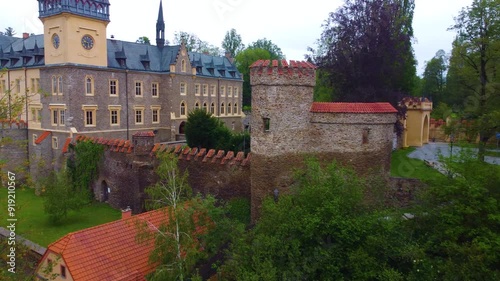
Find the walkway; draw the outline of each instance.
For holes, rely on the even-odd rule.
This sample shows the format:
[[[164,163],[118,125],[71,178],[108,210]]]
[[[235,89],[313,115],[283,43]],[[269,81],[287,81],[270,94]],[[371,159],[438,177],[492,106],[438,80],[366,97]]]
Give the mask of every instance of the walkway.
[[[438,163],[439,157],[441,155],[444,157],[450,157],[451,148],[449,143],[430,143],[420,147],[416,148],[416,150],[409,154],[408,157],[418,159],[425,160],[434,163]],[[485,162],[492,164],[500,165],[500,157],[485,156]],[[462,149],[461,147],[453,146],[453,155],[459,155]],[[475,153],[477,153],[477,148],[469,148]],[[491,151],[496,151],[500,152],[500,149],[488,150]]]

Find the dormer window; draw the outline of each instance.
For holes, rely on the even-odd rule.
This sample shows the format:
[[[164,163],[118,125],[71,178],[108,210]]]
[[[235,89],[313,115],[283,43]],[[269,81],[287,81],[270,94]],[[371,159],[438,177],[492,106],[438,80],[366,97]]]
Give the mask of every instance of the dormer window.
[[[225,76],[225,70],[218,70],[221,76]]]

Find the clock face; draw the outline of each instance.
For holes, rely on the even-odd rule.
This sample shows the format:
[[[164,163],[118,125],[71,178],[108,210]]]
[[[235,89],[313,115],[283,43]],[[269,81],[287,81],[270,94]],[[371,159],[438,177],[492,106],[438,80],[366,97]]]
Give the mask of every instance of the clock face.
[[[87,50],[89,50],[93,48],[94,44],[94,39],[89,35],[84,35],[82,38],[81,43],[83,47]]]
[[[55,49],[57,49],[59,47],[60,43],[60,39],[58,35],[59,34],[54,34],[52,37],[52,43]]]

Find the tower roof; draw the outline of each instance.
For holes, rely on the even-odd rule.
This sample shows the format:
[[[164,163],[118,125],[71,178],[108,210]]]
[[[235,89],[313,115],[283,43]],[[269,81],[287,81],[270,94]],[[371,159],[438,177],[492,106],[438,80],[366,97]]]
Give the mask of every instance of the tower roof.
[[[93,0],[79,1],[61,0],[57,1],[49,0],[38,0],[39,4],[39,17],[42,18],[53,16],[59,14],[65,13],[69,13],[100,20],[109,21],[109,0]]]
[[[164,18],[163,15],[162,0],[160,0],[160,4],[159,9],[157,23],[157,29],[161,29],[164,30],[165,26]]]

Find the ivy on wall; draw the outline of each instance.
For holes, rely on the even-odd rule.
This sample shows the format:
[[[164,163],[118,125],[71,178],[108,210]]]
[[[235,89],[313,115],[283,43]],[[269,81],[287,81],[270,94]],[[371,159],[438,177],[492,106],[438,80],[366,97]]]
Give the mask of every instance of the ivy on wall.
[[[103,146],[89,141],[82,141],[69,148],[75,152],[68,158],[67,165],[68,171],[72,184],[73,189],[79,191],[88,189],[93,180],[97,179],[99,164],[100,163],[104,150]]]

